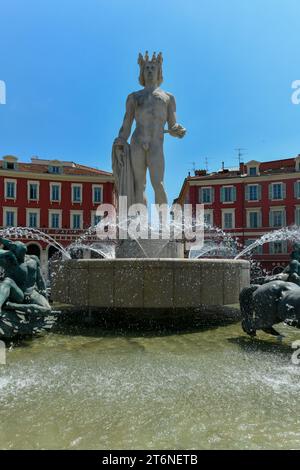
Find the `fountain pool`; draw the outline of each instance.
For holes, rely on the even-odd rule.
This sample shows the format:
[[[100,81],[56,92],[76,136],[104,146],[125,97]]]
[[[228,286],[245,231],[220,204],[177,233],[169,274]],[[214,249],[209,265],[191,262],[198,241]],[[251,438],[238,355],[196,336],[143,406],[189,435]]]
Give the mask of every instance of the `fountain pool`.
[[[111,324],[104,323],[92,328],[58,325],[52,333],[14,347],[7,352],[7,366],[0,366],[0,448],[5,449],[248,449],[300,449],[300,433],[300,367],[291,362],[291,342],[299,338],[298,331],[280,324],[279,328],[286,336],[282,344],[262,332],[257,339],[250,339],[242,331],[239,323],[218,322],[203,323],[203,319],[194,317],[188,324],[145,325]]]

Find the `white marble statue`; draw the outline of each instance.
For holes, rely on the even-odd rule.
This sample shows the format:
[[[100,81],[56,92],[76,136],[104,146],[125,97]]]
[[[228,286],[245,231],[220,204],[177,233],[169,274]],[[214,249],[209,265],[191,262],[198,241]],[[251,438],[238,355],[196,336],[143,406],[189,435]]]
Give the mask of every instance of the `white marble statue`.
[[[174,95],[162,90],[159,85],[163,82],[162,69],[162,56],[160,52],[156,58],[155,52],[150,60],[147,51],[144,57],[139,53],[138,62],[140,69],[139,82],[144,88],[132,93],[127,97],[125,117],[118,136],[114,141],[112,154],[113,164],[113,170],[116,182],[117,195],[128,195],[128,206],[133,203],[147,204],[145,194],[147,168],[149,169],[150,177],[155,194],[155,204],[167,204],[167,197],[164,186],[164,155],[163,151],[164,133],[168,133],[172,136],[181,138],[185,135],[186,131],[181,125],[176,122],[176,107]],[[136,125],[129,146],[127,140],[131,133],[132,124],[135,119]],[[167,122],[169,130],[164,130]]]

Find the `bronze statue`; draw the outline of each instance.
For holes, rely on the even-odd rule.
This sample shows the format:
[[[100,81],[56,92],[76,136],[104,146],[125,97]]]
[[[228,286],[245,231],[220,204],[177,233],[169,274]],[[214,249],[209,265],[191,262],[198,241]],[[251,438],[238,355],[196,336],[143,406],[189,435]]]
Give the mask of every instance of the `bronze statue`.
[[[260,285],[252,285],[243,289],[240,294],[240,305],[242,317],[242,327],[245,332],[251,336],[255,336],[257,330],[261,330],[269,334],[276,336],[281,335],[272,326],[281,322],[285,322],[294,327],[300,328],[300,287],[296,283],[277,280]]]
[[[39,258],[33,255],[27,255],[27,248],[24,243],[17,241],[14,242],[0,237],[0,268],[1,272],[0,283],[0,337],[8,337],[19,333],[24,330],[28,335],[31,330],[37,328],[39,331],[43,326],[42,318],[46,321],[45,325],[50,325],[52,319],[51,315],[51,307],[47,298],[47,292],[45,282],[41,272]]]
[[[240,305],[242,317],[242,327],[245,332],[251,336],[255,336],[257,330],[262,330],[267,333],[277,336],[280,334],[273,328],[273,324],[284,322],[295,327],[300,328],[300,243],[294,243],[293,250],[290,255],[290,261],[288,266],[279,274],[258,279],[255,284],[243,289],[240,294]]]

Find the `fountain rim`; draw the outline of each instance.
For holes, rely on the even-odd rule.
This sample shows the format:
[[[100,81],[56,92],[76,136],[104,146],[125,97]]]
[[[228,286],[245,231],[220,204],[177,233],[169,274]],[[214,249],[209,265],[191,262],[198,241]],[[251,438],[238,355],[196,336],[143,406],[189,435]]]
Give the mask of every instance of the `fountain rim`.
[[[78,267],[87,265],[110,264],[150,264],[171,264],[189,265],[198,264],[233,265],[243,265],[247,267],[249,266],[249,261],[244,259],[236,259],[214,258],[196,258],[194,259],[186,258],[122,258],[107,258],[103,259],[68,259],[56,260],[52,263],[60,263],[67,264],[78,265]]]

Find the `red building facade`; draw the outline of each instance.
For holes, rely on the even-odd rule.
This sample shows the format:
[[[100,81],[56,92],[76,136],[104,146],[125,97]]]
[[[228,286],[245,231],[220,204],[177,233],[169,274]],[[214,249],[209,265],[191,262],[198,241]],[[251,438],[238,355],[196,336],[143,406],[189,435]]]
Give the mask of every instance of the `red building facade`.
[[[52,237],[61,245],[65,247],[71,244],[92,225],[97,224],[96,210],[100,203],[114,203],[114,186],[113,177],[111,173],[70,162],[32,158],[30,163],[20,163],[15,156],[5,156],[0,162],[0,228],[15,227],[27,227],[40,230],[44,233]],[[44,273],[47,274],[48,260],[56,249],[40,240],[21,238],[28,246],[28,251],[40,257]],[[90,238],[89,243],[98,241]]]
[[[195,176],[190,176],[185,179],[179,196],[177,200],[180,204],[189,203],[193,205],[203,203],[205,208],[205,219],[208,224],[219,227],[236,239],[245,247],[267,233],[287,226],[300,225],[300,154],[294,158],[266,162],[250,161],[246,164],[241,163],[239,168],[233,169],[223,169],[218,172],[195,171]],[[257,248],[253,257],[269,272],[275,273],[280,271],[288,263],[290,246],[283,240],[265,244]]]

